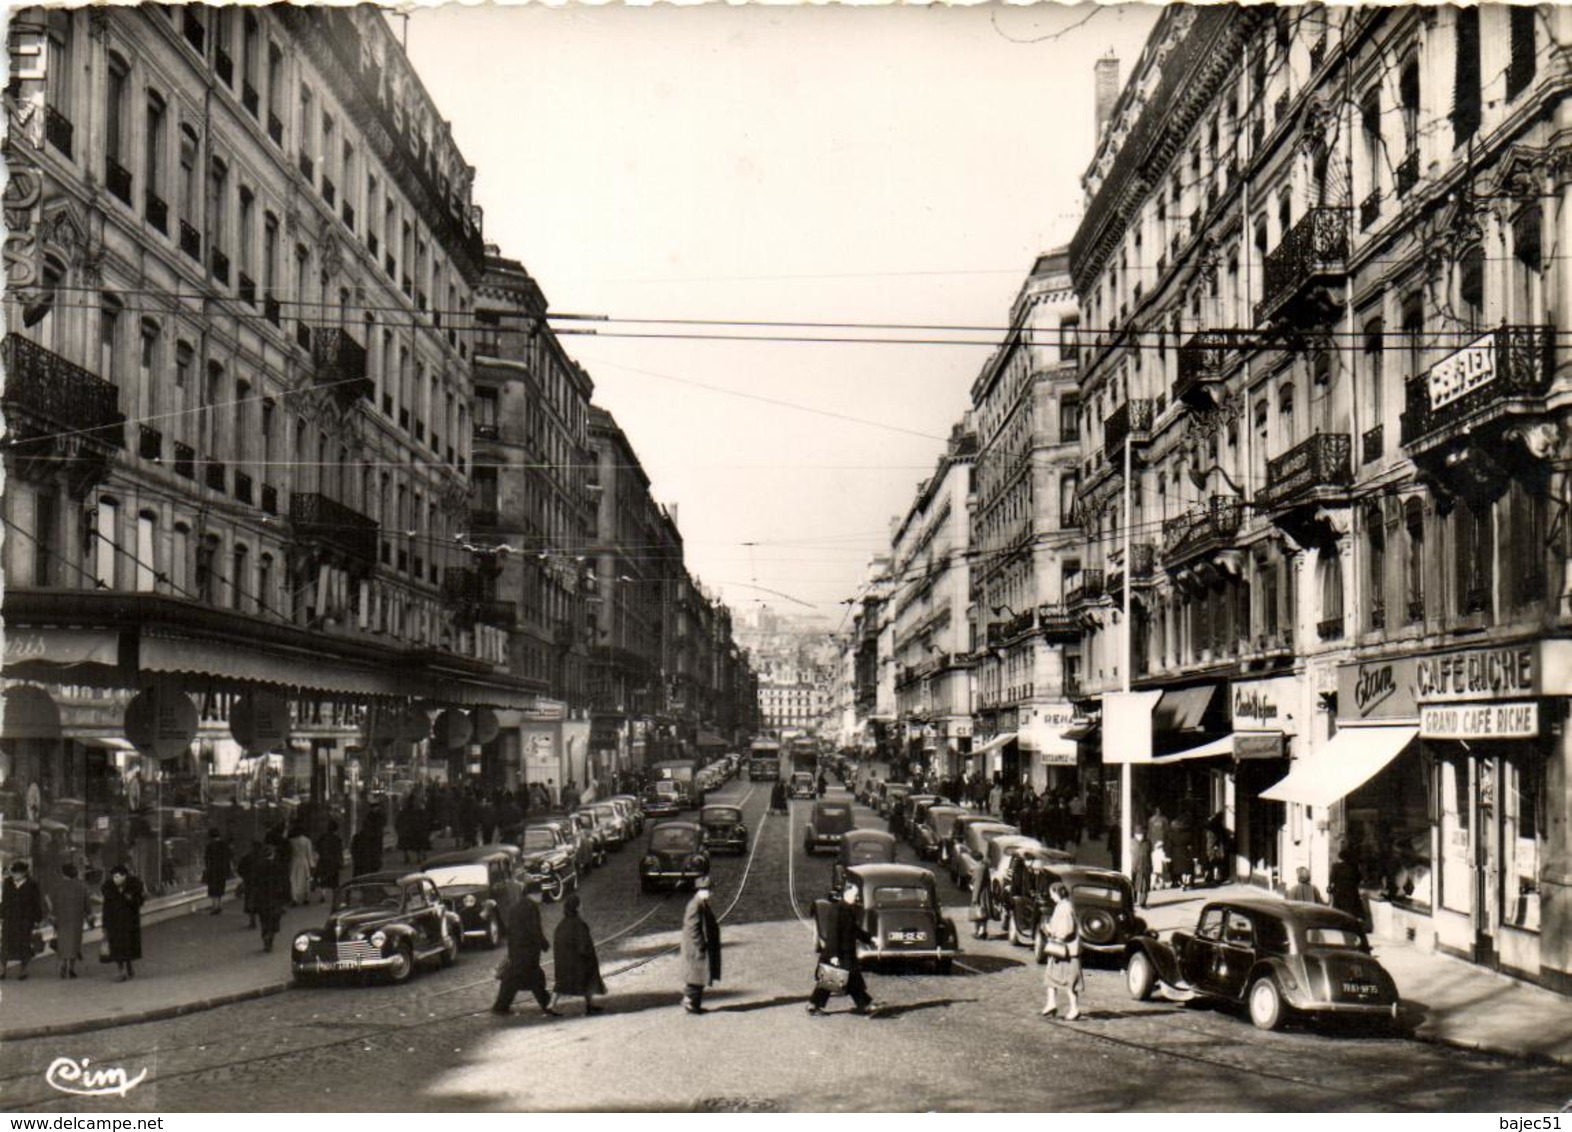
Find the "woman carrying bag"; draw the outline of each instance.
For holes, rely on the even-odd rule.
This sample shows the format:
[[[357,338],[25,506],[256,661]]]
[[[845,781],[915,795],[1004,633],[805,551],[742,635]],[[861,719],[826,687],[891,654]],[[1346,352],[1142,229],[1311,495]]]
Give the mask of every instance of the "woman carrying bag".
[[[1064,1017],[1066,1021],[1074,1021],[1080,1016],[1078,997],[1084,990],[1084,977],[1080,955],[1081,950],[1074,910],[1068,889],[1061,881],[1051,885],[1050,895],[1056,902],[1045,929],[1045,949],[1048,959],[1045,976],[1046,1000],[1042,1015],[1049,1018],[1057,1013],[1057,992],[1063,988],[1069,1000],[1069,1008]]]

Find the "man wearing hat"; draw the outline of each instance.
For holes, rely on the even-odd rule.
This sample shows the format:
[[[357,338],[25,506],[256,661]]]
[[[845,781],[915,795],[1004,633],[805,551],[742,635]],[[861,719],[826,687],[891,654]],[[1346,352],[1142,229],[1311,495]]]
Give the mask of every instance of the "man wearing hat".
[[[29,865],[18,859],[11,864],[9,877],[0,896],[0,979],[5,978],[8,965],[12,962],[20,963],[18,978],[24,980],[28,977],[28,967],[34,952],[34,935],[46,914],[45,901],[39,884],[30,875]]]
[[[537,897],[540,891],[540,881],[530,876],[523,886],[523,895],[515,901],[506,922],[508,955],[499,967],[499,990],[491,1012],[501,1015],[510,1015],[513,999],[522,990],[530,991],[545,1014],[559,1017],[559,1012],[552,1008],[545,975],[541,965],[541,954],[551,948],[544,934]]]
[[[683,1006],[689,1014],[700,1014],[706,1012],[701,1002],[705,987],[720,980],[721,974],[721,941],[718,921],[710,905],[710,878],[706,875],[696,882],[694,895],[685,909],[681,932],[681,954],[685,980]]]

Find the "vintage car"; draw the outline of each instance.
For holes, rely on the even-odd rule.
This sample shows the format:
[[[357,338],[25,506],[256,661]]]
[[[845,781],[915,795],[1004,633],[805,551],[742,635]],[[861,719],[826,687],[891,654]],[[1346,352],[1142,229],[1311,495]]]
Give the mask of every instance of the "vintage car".
[[[575,866],[580,875],[586,874],[598,861],[599,856],[593,839],[589,831],[581,826],[572,815],[553,815],[536,819],[528,824],[554,826],[561,830],[565,838],[573,848]]]
[[[434,855],[423,863],[422,870],[434,881],[445,904],[460,917],[462,940],[478,942],[489,948],[496,948],[501,941],[514,893],[508,886],[514,880],[516,856],[511,847],[485,846]]]
[[[1005,898],[994,906],[1003,923],[1005,934],[1014,944],[1033,947],[1039,963],[1046,963],[1044,927],[1055,905],[1049,891],[1056,882],[1064,883],[1071,895],[1083,956],[1096,955],[1123,957],[1128,942],[1148,929],[1136,909],[1132,886],[1118,871],[1099,867],[1061,863],[1031,855],[1016,855],[1011,859],[1004,885]]]
[[[530,878],[539,883],[544,899],[557,900],[570,888],[577,889],[580,882],[576,845],[570,834],[558,822],[535,822],[526,824],[515,834],[521,853],[518,869],[521,879]]]
[[[972,869],[977,860],[987,860],[987,846],[996,837],[1020,835],[1020,829],[990,815],[963,811],[953,822],[951,830],[951,844],[947,864],[953,882],[963,889],[970,891]]]
[[[837,850],[844,835],[855,826],[852,803],[845,801],[818,800],[814,804],[810,818],[804,829],[803,838],[804,851],[810,855],[821,849]]]
[[[816,783],[812,772],[800,771],[792,774],[789,781],[788,788],[789,796],[794,799],[804,798],[809,799],[816,797]]]
[[[888,819],[906,796],[912,792],[912,787],[905,783],[893,783],[885,781],[880,784],[875,808],[881,817]]]
[[[844,888],[845,870],[854,866],[869,864],[893,864],[896,860],[896,839],[887,832],[870,829],[850,829],[842,836],[839,846],[837,859],[833,867],[829,891],[831,899],[838,898]]]
[[[1374,1019],[1396,1026],[1401,1002],[1394,981],[1371,952],[1363,927],[1357,919],[1333,908],[1266,898],[1244,898],[1206,903],[1193,932],[1175,931],[1167,942],[1152,933],[1136,937],[1128,944],[1125,969],[1127,986],[1133,998],[1144,1001],[1160,986],[1169,996],[1185,1000],[1199,998],[1246,1006],[1252,1023],[1260,1029],[1277,1029],[1289,1016],[1326,1017],[1341,1015]]]
[[[643,832],[644,814],[638,798],[630,794],[616,794],[606,800],[616,806],[622,811],[630,833],[630,838]]]
[[[932,963],[939,973],[948,974],[959,948],[956,924],[943,915],[933,874],[921,866],[890,864],[868,864],[848,867],[844,872],[845,883],[858,886],[860,925],[872,942],[858,941],[858,958],[864,963],[922,961]],[[815,925],[822,946],[825,917],[830,900],[815,902]]]
[[[708,804],[700,810],[699,822],[703,832],[703,847],[708,852],[725,851],[746,854],[749,843],[749,832],[740,806],[721,804]]]
[[[948,863],[952,825],[956,818],[966,812],[962,807],[944,803],[937,803],[927,808],[914,832],[913,844],[920,858]]]
[[[430,962],[449,967],[458,957],[462,928],[459,916],[448,909],[430,875],[400,871],[385,871],[358,876],[336,890],[332,910],[324,926],[297,932],[292,944],[291,965],[294,980],[304,983],[329,974],[385,974],[394,984],[409,980],[418,964]]]
[[[606,831],[607,844],[613,851],[618,850],[633,836],[631,826],[621,808],[608,801],[594,803],[586,808],[592,813],[598,825]]]
[[[642,891],[651,892],[663,887],[678,887],[685,882],[691,883],[709,874],[710,862],[704,846],[702,826],[692,821],[664,821],[655,825],[651,831],[644,856],[640,863],[640,880]]]
[[[596,867],[606,864],[611,846],[610,830],[599,818],[592,808],[581,807],[569,815],[583,837],[587,838],[591,847],[591,864]]]
[[[683,808],[683,797],[678,783],[673,780],[661,779],[651,783],[646,787],[642,802],[643,811],[647,817],[665,817],[679,814]]]
[[[1001,906],[1008,896],[1007,881],[1013,860],[1022,857],[1062,864],[1073,862],[1073,855],[1066,851],[1050,848],[1034,838],[1019,834],[998,836],[988,841],[987,852],[991,898],[995,907]]]

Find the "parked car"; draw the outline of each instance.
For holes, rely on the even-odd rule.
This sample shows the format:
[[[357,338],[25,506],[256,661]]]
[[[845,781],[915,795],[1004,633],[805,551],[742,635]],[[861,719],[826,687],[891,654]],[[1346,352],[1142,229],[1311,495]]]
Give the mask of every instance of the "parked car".
[[[1128,990],[1136,1000],[1148,999],[1156,988],[1183,999],[1202,998],[1245,1007],[1253,1024],[1262,1029],[1276,1029],[1293,1014],[1309,1017],[1353,1016],[1377,1019],[1395,1026],[1399,1018],[1400,998],[1393,979],[1373,955],[1361,922],[1348,914],[1325,906],[1246,897],[1205,904],[1193,932],[1175,931],[1167,942],[1151,933],[1136,937],[1128,945],[1125,971]]]
[[[845,834],[855,827],[853,808],[851,802],[818,800],[814,804],[810,818],[804,829],[803,838],[804,851],[810,855],[821,849],[837,850]]]
[[[462,928],[459,916],[447,908],[431,876],[416,872],[385,871],[358,876],[338,889],[325,927],[303,930],[294,937],[291,955],[291,970],[296,982],[305,983],[327,974],[385,974],[392,983],[406,982],[422,962],[450,966],[458,957]]]
[[[1146,931],[1148,927],[1137,911],[1131,882],[1115,869],[1061,863],[1030,855],[1013,856],[1005,883],[1005,898],[997,905],[1007,938],[1019,945],[1033,947],[1039,963],[1046,963],[1045,938],[1042,931],[1055,906],[1049,890],[1057,881],[1065,884],[1071,895],[1083,954],[1123,957],[1128,941]]]
[[[678,784],[671,780],[662,779],[652,782],[646,787],[642,802],[643,810],[647,817],[662,817],[676,815],[681,812],[683,799]]]
[[[620,850],[627,841],[633,836],[631,826],[620,807],[608,801],[595,803],[588,808],[595,818],[597,824],[605,830],[607,846],[614,851]]]
[[[1024,857],[1062,864],[1073,862],[1073,855],[1067,851],[1049,848],[1035,838],[1016,834],[999,836],[990,840],[987,847],[990,889],[994,906],[1000,906],[1008,897],[1007,880],[1013,859]]]
[[[838,849],[837,859],[833,867],[829,891],[831,899],[838,898],[844,888],[845,870],[857,865],[895,863],[897,842],[893,835],[883,831],[868,829],[850,829],[842,836]]]
[[[720,851],[746,853],[749,845],[749,833],[741,808],[735,805],[711,804],[703,807],[700,812],[699,821],[703,831],[703,847],[709,853]]]
[[[920,858],[948,863],[952,825],[956,818],[966,812],[961,807],[945,803],[937,803],[927,808],[915,831],[913,843]]]
[[[591,847],[591,863],[596,867],[604,865],[607,861],[610,849],[610,832],[592,808],[581,808],[574,811],[571,818],[581,834],[588,840]]]
[[[630,836],[637,836],[642,832],[644,821],[644,814],[640,801],[636,796],[628,794],[617,794],[607,799],[610,803],[621,808],[629,824]]]
[[[572,815],[557,815],[538,819],[530,824],[553,825],[560,829],[573,847],[575,866],[581,876],[589,871],[598,861],[594,841],[589,831],[581,826]]]
[[[813,773],[800,771],[791,774],[788,788],[789,796],[794,799],[802,798],[809,799],[816,797],[816,783]]]
[[[577,846],[573,836],[558,821],[526,823],[516,834],[521,852],[519,871],[540,884],[543,897],[548,900],[557,900],[569,889],[578,889],[581,875],[578,865]]]
[[[675,888],[686,882],[691,883],[708,874],[710,866],[709,858],[704,848],[702,826],[690,821],[664,821],[655,825],[651,831],[645,854],[640,863],[640,887],[647,893],[664,886]]]
[[[512,894],[507,886],[514,876],[516,851],[508,847],[485,846],[434,855],[423,863],[422,869],[435,883],[445,904],[460,917],[462,940],[478,942],[489,948],[496,948],[502,939]]]
[[[943,916],[934,877],[925,867],[897,864],[854,865],[845,870],[845,882],[857,884],[861,897],[858,909],[862,927],[873,942],[858,942],[858,955],[861,962],[916,961],[931,962],[939,973],[947,974],[959,949],[957,928],[952,920]],[[815,925],[822,946],[826,910],[832,902],[825,900],[815,902]]]
[[[963,812],[954,821],[951,828],[951,849],[947,860],[952,881],[963,889],[970,891],[972,869],[977,861],[987,859],[987,847],[992,840],[1001,836],[1017,836],[1021,833],[1017,827],[1003,822],[991,815]]]
[[[912,787],[905,783],[891,783],[886,781],[880,783],[876,807],[877,811],[881,817],[888,819],[904,798],[912,792]]]

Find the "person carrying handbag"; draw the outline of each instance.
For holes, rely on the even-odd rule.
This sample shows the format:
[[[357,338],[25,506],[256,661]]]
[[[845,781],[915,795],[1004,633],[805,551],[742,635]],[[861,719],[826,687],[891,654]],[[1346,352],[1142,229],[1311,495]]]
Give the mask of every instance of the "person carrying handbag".
[[[1045,929],[1045,949],[1048,959],[1045,975],[1046,1001],[1041,1015],[1049,1018],[1057,1013],[1057,992],[1063,989],[1070,1003],[1064,1020],[1074,1022],[1080,1015],[1078,997],[1084,990],[1084,977],[1080,955],[1081,950],[1073,904],[1067,886],[1057,881],[1049,890],[1055,903]]]
[[[857,951],[858,941],[872,944],[872,939],[859,923],[857,905],[860,893],[856,883],[846,885],[841,902],[823,902],[824,914],[816,917],[821,927],[822,938],[815,971],[815,987],[811,993],[807,1009],[810,1016],[821,1016],[832,993],[846,993],[853,999],[853,1014],[876,1015],[880,1008],[866,988]]]

